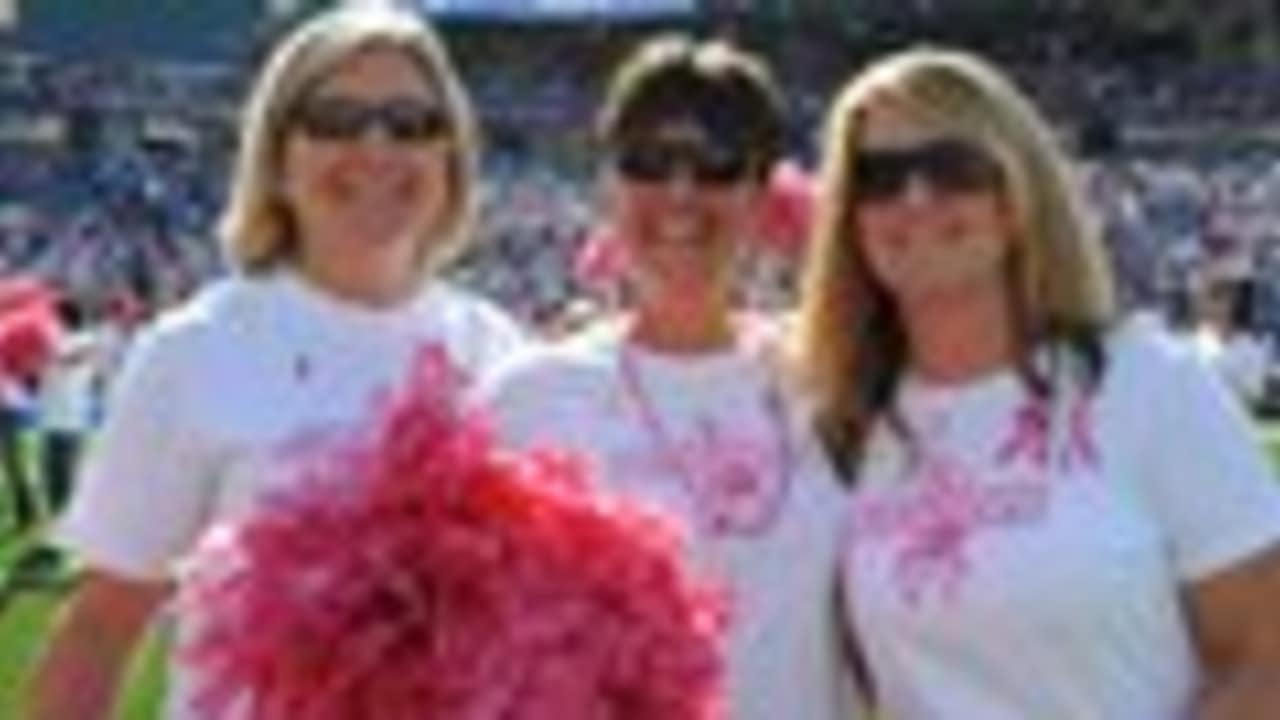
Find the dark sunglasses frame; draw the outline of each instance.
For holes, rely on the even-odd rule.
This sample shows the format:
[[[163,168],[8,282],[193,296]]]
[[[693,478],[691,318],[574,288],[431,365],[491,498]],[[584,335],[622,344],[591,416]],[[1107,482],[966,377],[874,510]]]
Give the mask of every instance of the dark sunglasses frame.
[[[1003,170],[988,152],[969,141],[954,139],[940,139],[912,147],[896,149],[865,149],[856,153],[854,160],[855,197],[859,203],[886,202],[899,197],[907,187],[912,177],[918,177],[926,181],[933,190],[947,194],[960,194],[988,191],[1000,187],[1003,177]]]
[[[291,126],[312,140],[331,142],[347,142],[363,137],[375,126],[380,127],[387,137],[398,143],[425,143],[444,138],[452,132],[452,122],[448,112],[439,105],[408,97],[396,98],[375,102],[333,95],[323,95],[308,99],[298,104],[291,116]]]
[[[748,151],[718,146],[708,143],[686,142],[634,141],[617,147],[612,154],[612,164],[620,176],[631,181],[645,183],[662,183],[671,181],[683,167],[697,184],[707,186],[726,186],[750,178],[755,169],[754,159]]]

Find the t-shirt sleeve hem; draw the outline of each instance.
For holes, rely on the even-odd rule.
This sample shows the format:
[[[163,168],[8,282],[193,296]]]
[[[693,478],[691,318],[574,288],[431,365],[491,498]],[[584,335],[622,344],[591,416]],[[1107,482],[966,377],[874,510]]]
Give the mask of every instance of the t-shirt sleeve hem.
[[[1198,548],[1194,555],[1186,557],[1182,560],[1179,574],[1184,581],[1199,582],[1247,561],[1259,555],[1271,547],[1280,544],[1280,521],[1268,526],[1249,529],[1240,529],[1235,532],[1221,535],[1212,545]]]
[[[71,525],[63,523],[56,527],[49,538],[53,544],[74,554],[87,568],[104,571],[127,580],[142,582],[166,582],[173,579],[173,574],[168,563],[142,560],[125,548],[112,544],[105,537],[93,537]]]

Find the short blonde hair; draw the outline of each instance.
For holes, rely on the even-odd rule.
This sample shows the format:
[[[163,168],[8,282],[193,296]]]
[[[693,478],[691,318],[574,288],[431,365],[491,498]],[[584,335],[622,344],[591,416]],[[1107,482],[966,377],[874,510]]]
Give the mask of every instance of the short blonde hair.
[[[458,252],[469,237],[475,204],[478,155],[478,132],[471,105],[439,36],[424,20],[406,11],[378,5],[358,5],[323,12],[302,23],[278,44],[261,72],[247,102],[242,119],[239,148],[226,206],[219,221],[218,233],[232,267],[245,272],[258,272],[290,259],[296,248],[295,225],[282,191],[283,150],[292,113],[309,92],[342,62],[367,50],[385,48],[399,51],[421,68],[424,78],[440,93],[450,122],[450,213],[435,237],[422,239],[421,268],[425,274]]]
[[[801,297],[792,348],[802,378],[812,395],[818,430],[846,477],[857,466],[867,431],[889,407],[907,362],[906,330],[888,292],[873,279],[857,239],[855,163],[867,108],[887,98],[931,125],[984,149],[998,164],[1018,235],[1010,251],[1007,275],[1021,354],[1020,371],[1029,372],[1031,351],[1047,340],[1084,350],[1089,369],[1101,374],[1101,333],[1114,316],[1111,278],[1095,222],[1088,214],[1066,158],[1048,124],[1030,102],[997,69],[972,54],[951,50],[920,48],[900,52],[878,62],[852,80],[837,97],[828,115],[814,232],[802,280]]]

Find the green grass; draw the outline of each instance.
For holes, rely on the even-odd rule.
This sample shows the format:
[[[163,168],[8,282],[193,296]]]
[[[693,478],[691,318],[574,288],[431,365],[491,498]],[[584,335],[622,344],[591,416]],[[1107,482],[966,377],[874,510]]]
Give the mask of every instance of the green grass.
[[[1274,422],[1265,423],[1260,426],[1260,432],[1262,436],[1263,442],[1277,467],[1280,468],[1280,422]]]
[[[33,594],[20,596],[9,605],[0,620],[0,717],[9,718],[16,714],[17,696],[28,671],[37,657],[42,645],[45,631],[57,608],[58,599],[54,596]]]
[[[17,717],[18,694],[41,651],[45,636],[55,618],[62,595],[56,590],[31,590],[18,593],[7,604],[0,598],[0,720],[12,720]],[[143,645],[130,670],[127,690],[122,696],[116,713],[118,720],[151,720],[158,717],[163,696],[164,680],[164,639],[153,635]],[[20,537],[0,537],[0,577],[7,575],[6,569],[35,539],[30,535]],[[1262,439],[1274,461],[1280,468],[1280,421],[1261,425]],[[0,489],[0,522],[6,521],[8,495]]]

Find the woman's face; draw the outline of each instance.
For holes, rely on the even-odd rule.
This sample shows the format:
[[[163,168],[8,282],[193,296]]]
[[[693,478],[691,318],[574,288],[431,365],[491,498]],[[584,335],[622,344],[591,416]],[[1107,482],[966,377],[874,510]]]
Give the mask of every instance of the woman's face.
[[[303,265],[322,265],[357,272],[362,268],[416,268],[420,245],[441,227],[453,201],[449,178],[451,132],[449,116],[441,94],[408,56],[394,49],[373,48],[347,58],[304,97],[290,117],[284,145],[283,187],[297,225]]]
[[[855,161],[854,215],[858,240],[871,272],[904,309],[953,302],[974,290],[989,291],[991,283],[1005,283],[1002,267],[1015,235],[1015,222],[1004,194],[1001,168],[992,156],[977,144],[920,121],[889,100],[880,100],[865,111]]]
[[[739,244],[747,232],[759,187],[752,177],[752,159],[747,149],[724,145],[694,122],[674,121],[658,125],[622,142],[613,150],[608,173],[608,187],[615,228],[626,250],[628,275],[642,299],[698,303],[730,290]]]

